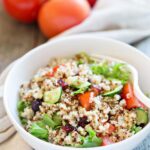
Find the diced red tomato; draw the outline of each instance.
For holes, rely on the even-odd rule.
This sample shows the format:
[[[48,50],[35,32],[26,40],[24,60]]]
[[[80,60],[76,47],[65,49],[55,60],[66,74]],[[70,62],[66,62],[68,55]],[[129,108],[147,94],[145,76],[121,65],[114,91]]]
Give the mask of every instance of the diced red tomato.
[[[102,145],[100,146],[104,146],[108,145],[113,144],[113,143],[108,136],[101,137],[102,139]]]
[[[79,94],[78,97],[79,100],[81,105],[83,106],[81,107],[83,107],[87,110],[91,109],[90,108],[90,102],[91,94],[94,92],[88,92],[90,91],[83,93],[84,94]]]
[[[63,64],[59,65],[58,65],[53,68],[53,73],[55,73],[58,69],[60,66],[66,66]]]
[[[53,72],[55,73],[58,69],[60,66],[58,66],[60,65],[56,66],[53,68]]]
[[[58,69],[60,66],[61,65],[58,65],[54,67],[52,71],[52,72],[47,73],[46,76],[49,77],[53,77],[55,73]],[[64,65],[63,64],[63,66],[64,66]]]
[[[110,133],[114,132],[116,129],[116,127],[114,125],[110,124],[108,131]]]
[[[145,105],[141,103],[135,96],[133,91],[133,87],[131,83],[126,83],[123,88],[122,92],[121,96],[122,94],[122,99],[123,97],[126,101],[127,107],[126,105],[127,109],[128,109],[140,107],[143,107]]]
[[[50,77],[49,78],[54,76],[53,72],[50,72],[46,74],[46,77]]]

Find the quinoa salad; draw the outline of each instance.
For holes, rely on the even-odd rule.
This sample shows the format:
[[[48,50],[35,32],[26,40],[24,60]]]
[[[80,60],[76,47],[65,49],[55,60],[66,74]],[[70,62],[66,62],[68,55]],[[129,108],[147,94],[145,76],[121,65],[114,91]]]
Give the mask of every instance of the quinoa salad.
[[[19,100],[17,106],[19,118],[25,130],[34,136],[45,141],[62,146],[81,147],[91,147],[104,146],[124,140],[134,135],[141,130],[148,122],[148,109],[138,100],[134,94],[132,85],[131,74],[126,64],[108,60],[106,58],[95,60],[83,52],[82,52],[69,58],[55,58],[46,66],[38,70],[32,78],[31,80],[21,85],[19,91]]]

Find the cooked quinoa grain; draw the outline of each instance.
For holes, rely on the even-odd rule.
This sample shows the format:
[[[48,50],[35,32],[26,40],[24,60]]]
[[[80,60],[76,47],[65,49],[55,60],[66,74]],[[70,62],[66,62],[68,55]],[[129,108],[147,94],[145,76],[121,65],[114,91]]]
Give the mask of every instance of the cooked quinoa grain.
[[[54,58],[46,67],[40,68],[30,81],[22,84],[19,91],[20,99],[18,103],[18,111],[21,122],[25,129],[33,135],[39,138],[47,141],[51,143],[65,146],[80,147],[91,147],[107,145],[106,140],[110,143],[119,142],[132,136],[142,129],[148,122],[148,115],[147,108],[137,100],[133,93],[132,82],[130,78],[130,73],[128,67],[124,64],[116,62],[111,62],[106,59],[100,59],[99,61],[95,61],[85,53],[80,53],[71,58]]]

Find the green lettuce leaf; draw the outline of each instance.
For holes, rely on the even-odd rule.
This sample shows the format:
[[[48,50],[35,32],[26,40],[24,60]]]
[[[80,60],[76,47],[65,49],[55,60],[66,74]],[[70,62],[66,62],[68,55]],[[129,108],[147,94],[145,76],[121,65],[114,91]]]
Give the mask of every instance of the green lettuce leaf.
[[[82,138],[83,144],[80,146],[85,148],[88,147],[96,147],[101,145],[102,143],[102,139],[101,138],[96,136],[96,132],[91,128],[89,127],[88,129],[87,127],[87,131],[89,135],[84,138],[83,136]]]
[[[91,84],[91,83],[87,81],[85,82],[78,80],[78,76],[72,76],[74,77],[69,77],[68,81],[70,86],[74,88],[75,89],[77,90],[73,92],[73,95],[84,93],[89,87]]]
[[[54,114],[52,118],[47,115],[49,114],[45,114],[43,117],[43,118],[42,122],[46,125],[47,125],[52,128],[56,128],[62,124],[62,120],[60,116],[56,114]]]
[[[107,78],[120,80],[123,84],[127,82],[129,79],[129,71],[125,68],[125,64],[121,63],[117,63],[113,65],[110,65],[106,62],[105,62],[101,64],[96,65],[98,64],[96,64],[92,65],[91,68],[91,69],[94,74],[101,75],[105,76]]]
[[[17,108],[19,115],[20,120],[22,125],[26,125],[27,123],[27,119],[21,116],[21,114],[24,110],[25,108],[29,106],[30,105],[26,102],[19,100],[17,104]]]
[[[23,101],[19,100],[17,104],[17,109],[19,113],[24,111],[25,108],[28,107],[29,104]]]
[[[50,126],[48,127],[54,128],[55,127],[55,123],[46,113],[43,117],[43,122],[44,124]]]
[[[42,126],[39,122],[37,123],[33,123],[30,128],[29,130],[29,134],[30,133],[36,137],[41,139],[48,140],[48,130],[47,129],[43,127],[43,124]]]
[[[55,124],[55,127],[61,126],[62,122],[62,119],[59,115],[55,114],[54,114],[52,118]]]

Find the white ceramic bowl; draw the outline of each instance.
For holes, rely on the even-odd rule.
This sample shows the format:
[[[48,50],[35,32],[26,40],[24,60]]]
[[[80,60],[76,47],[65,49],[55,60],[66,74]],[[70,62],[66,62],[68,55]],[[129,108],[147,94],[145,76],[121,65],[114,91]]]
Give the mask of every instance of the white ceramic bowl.
[[[9,73],[5,83],[4,92],[4,101],[7,112],[11,120],[15,127],[26,142],[34,148],[38,150],[74,150],[77,148],[66,147],[55,145],[41,140],[33,136],[24,130],[20,123],[18,116],[16,107],[18,99],[18,91],[21,84],[31,78],[37,70],[39,68],[46,65],[52,57],[62,57],[72,55],[79,52],[84,51],[90,54],[98,54],[107,55],[118,58],[127,62],[135,66],[139,72],[140,78],[140,85],[144,91],[149,92],[150,90],[150,81],[149,77],[150,71],[150,62],[149,58],[134,48],[123,43],[114,40],[103,38],[90,37],[80,36],[71,36],[73,37],[62,38],[55,40],[40,46],[34,49],[25,55],[20,59],[16,63]],[[120,150],[118,149],[125,150],[131,150],[136,146],[146,137],[150,130],[150,122],[144,129],[135,135],[125,140],[118,143],[103,147],[89,148],[87,149],[92,150]],[[80,148],[81,150],[86,149],[84,148]]]

